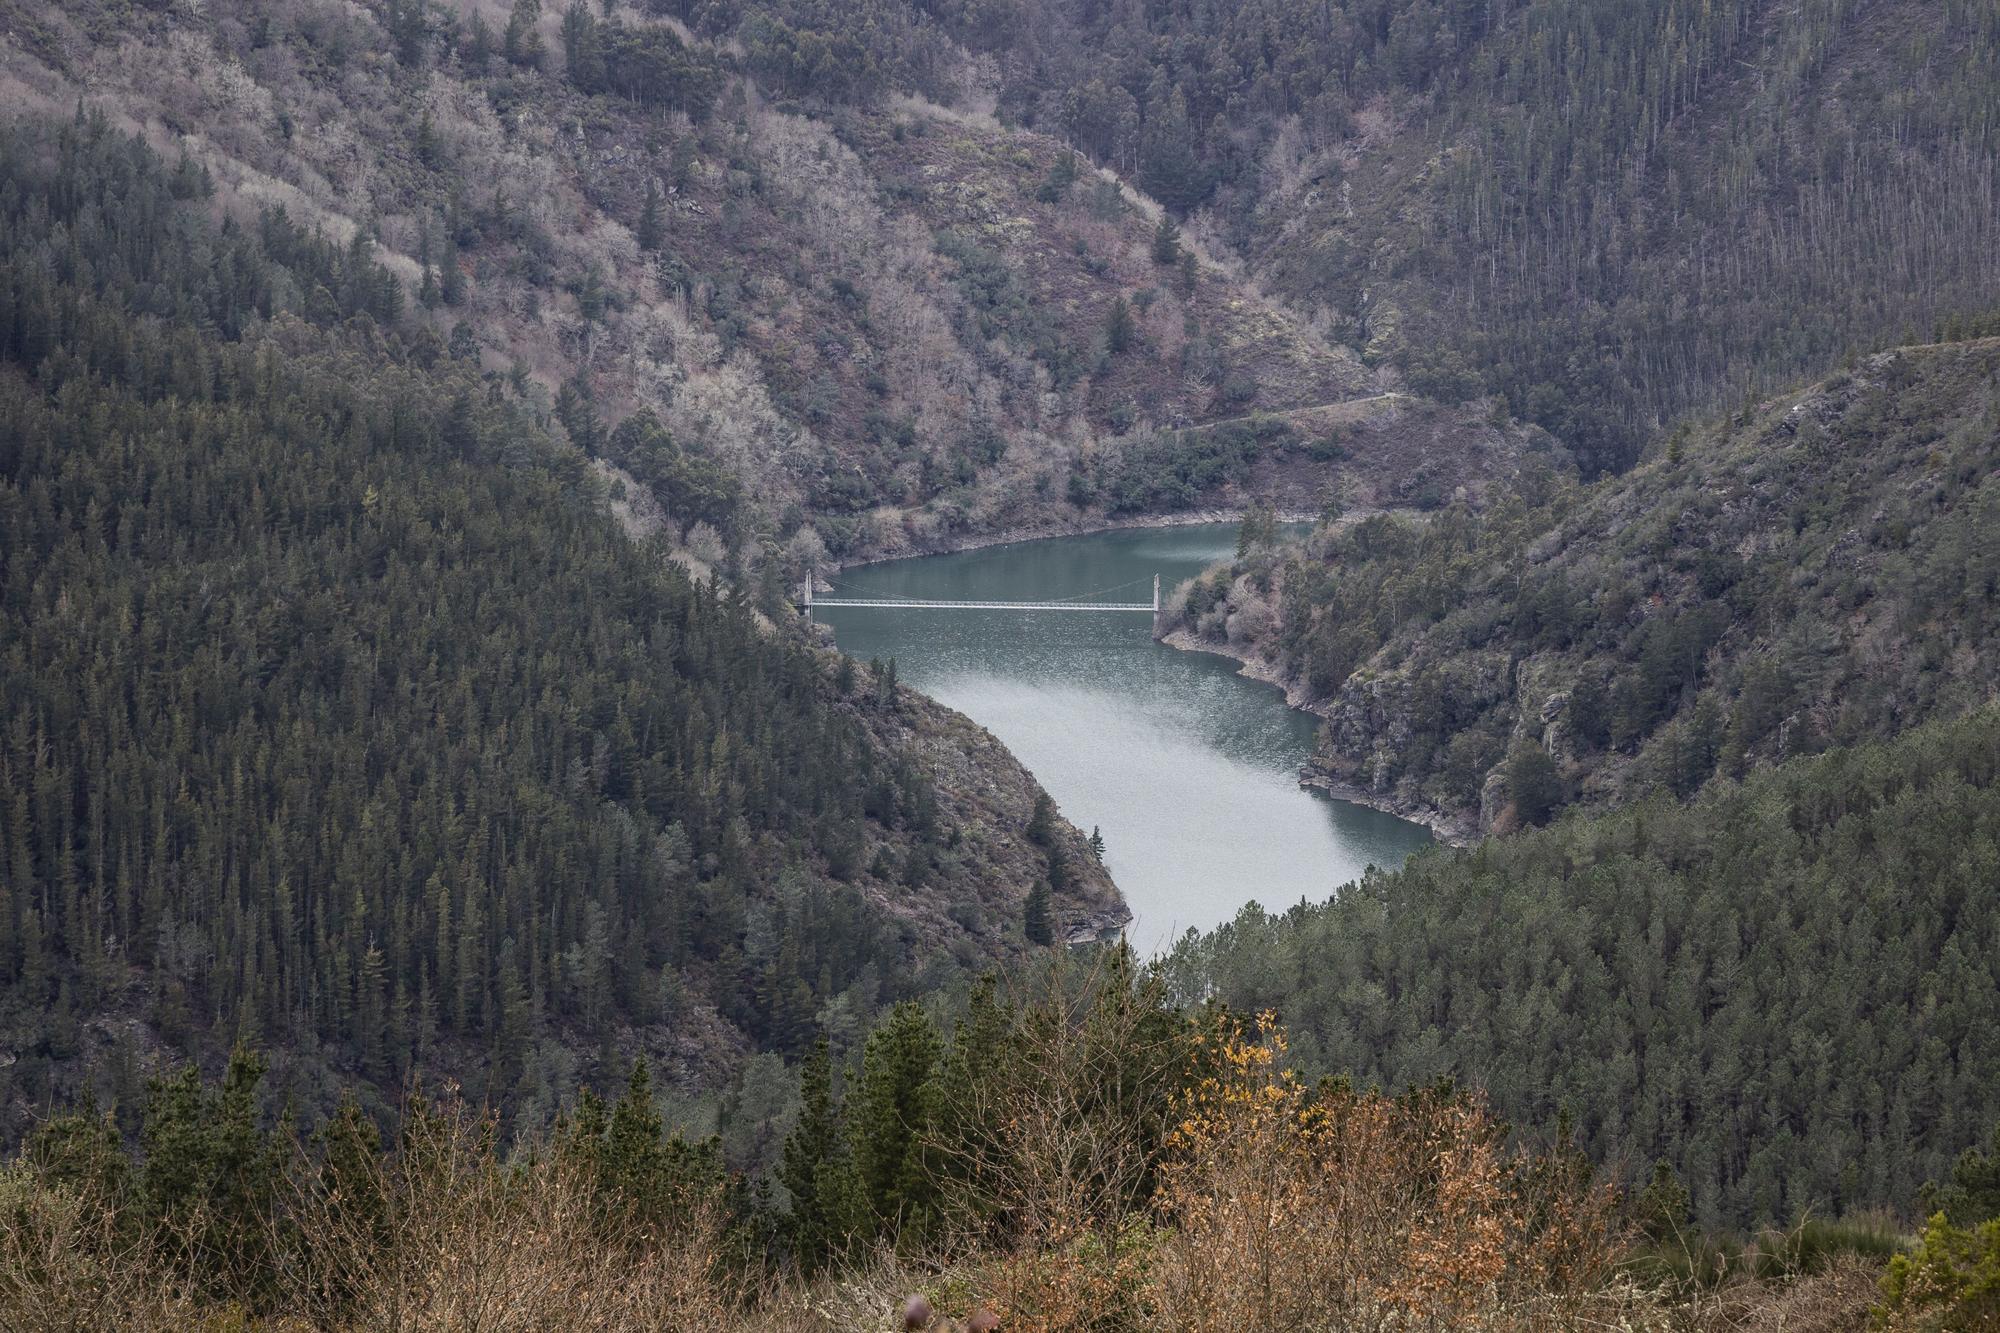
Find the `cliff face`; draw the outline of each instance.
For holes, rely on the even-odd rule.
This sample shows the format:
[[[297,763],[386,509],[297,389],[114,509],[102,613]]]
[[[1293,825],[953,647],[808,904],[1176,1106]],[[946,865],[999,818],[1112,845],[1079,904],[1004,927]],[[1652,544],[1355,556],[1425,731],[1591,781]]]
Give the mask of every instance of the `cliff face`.
[[[1028,890],[1048,873],[1050,850],[1025,837],[1043,789],[998,738],[966,717],[914,691],[902,689],[893,709],[871,707],[860,710],[870,735],[885,752],[910,756],[936,784],[940,818],[949,831],[939,859],[943,890],[912,897],[889,889],[877,890],[885,909],[913,923],[923,948],[941,950],[971,969],[1023,952],[1022,924]],[[1128,923],[1131,912],[1081,832],[1058,815],[1051,844],[1069,872],[1065,891],[1052,902],[1059,936],[1093,940]]]
[[[1658,444],[1655,456],[1627,475],[1586,487],[1525,473],[1518,491],[1427,515],[1373,515],[1323,527],[1297,546],[1259,549],[1176,593],[1176,619],[1194,638],[1256,659],[1326,721],[1312,766],[1319,775],[1402,811],[1433,810],[1485,832],[1537,821],[1567,802],[1599,807],[1661,787],[1686,794],[1708,779],[1952,715],[1988,697],[2000,679],[1993,629],[2000,612],[2000,553],[1991,538],[2000,503],[2000,340],[1984,339],[1883,352],[1824,382]]]

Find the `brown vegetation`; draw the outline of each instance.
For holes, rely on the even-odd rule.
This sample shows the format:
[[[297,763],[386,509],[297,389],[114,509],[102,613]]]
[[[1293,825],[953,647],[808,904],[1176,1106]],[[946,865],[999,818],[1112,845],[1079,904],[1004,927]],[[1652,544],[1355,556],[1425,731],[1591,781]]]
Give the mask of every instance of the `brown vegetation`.
[[[753,75],[730,73],[712,106],[680,109],[582,89],[556,62],[556,5],[542,7],[542,67],[474,57],[471,8],[495,31],[507,17],[492,8],[215,1],[163,10],[89,3],[21,14],[0,46],[0,77],[27,102],[66,110],[81,98],[210,173],[217,209],[247,223],[272,206],[343,244],[359,234],[414,293],[440,339],[461,335],[487,370],[514,373],[582,443],[632,467],[611,429],[638,409],[652,412],[676,447],[733,477],[743,501],[725,520],[666,485],[661,498],[675,539],[701,521],[752,560],[801,536],[836,558],[942,548],[985,534],[1053,531],[1102,521],[1112,497],[1071,491],[1069,477],[1182,425],[1368,397],[1378,386],[1353,354],[1187,243],[1182,264],[1160,265],[1151,248],[1159,208],[1053,139],[913,97],[839,108],[770,103]],[[1350,470],[1370,492],[1404,472],[1402,435],[1363,468],[1330,456],[1260,456],[1263,472],[1134,502],[1129,512],[1237,504],[1274,486],[1314,502]],[[1517,440],[1483,429],[1477,413],[1444,421],[1431,464],[1446,483],[1504,473]],[[405,51],[393,31],[406,7],[425,15],[425,39]],[[629,9],[620,21],[638,31],[682,29]],[[1130,312],[1130,335],[1106,342],[1112,308]],[[588,416],[565,411],[564,388],[587,397]],[[696,46],[727,68],[729,47]]]
[[[411,1101],[393,1151],[378,1152],[365,1122],[345,1114],[313,1146],[294,1144],[280,1189],[238,1255],[265,1257],[203,1280],[216,1254],[196,1250],[211,1218],[181,1213],[170,1226],[139,1226],[142,1203],[65,1158],[25,1159],[0,1176],[0,1325],[25,1331],[113,1329],[600,1330],[977,1328],[983,1330],[1329,1328],[1379,1330],[1632,1328],[1636,1330],[1855,1329],[1874,1296],[1874,1269],[1847,1257],[1795,1278],[1645,1288],[1620,1271],[1628,1226],[1617,1198],[1561,1141],[1545,1154],[1515,1149],[1477,1100],[1439,1087],[1395,1099],[1334,1083],[1311,1088],[1285,1067],[1283,1033],[1270,1023],[1204,1022],[1164,1038],[1144,1005],[1103,1004],[1102,979],[1064,975],[1021,1016],[1030,1054],[1050,1079],[961,1109],[989,1127],[972,1156],[940,1155],[935,1168],[957,1185],[962,1223],[925,1256],[873,1253],[813,1281],[754,1259],[720,1184],[672,1174],[628,1185],[630,1155],[652,1152],[612,1115],[610,1133],[579,1127],[506,1161],[496,1149],[493,1123],[455,1098]],[[1171,1099],[1172,1128],[1153,1139],[1145,1088],[1118,1084],[1134,1042],[1141,1062],[1174,1048],[1185,1091]]]

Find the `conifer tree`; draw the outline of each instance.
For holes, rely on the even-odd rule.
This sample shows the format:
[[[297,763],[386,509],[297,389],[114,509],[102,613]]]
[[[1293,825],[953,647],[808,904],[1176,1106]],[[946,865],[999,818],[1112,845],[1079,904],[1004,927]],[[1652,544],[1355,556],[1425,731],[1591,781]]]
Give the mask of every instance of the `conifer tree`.
[[[109,1112],[99,1112],[94,1095],[87,1093],[75,1109],[42,1122],[32,1131],[23,1147],[22,1160],[33,1167],[41,1178],[104,1207],[115,1207],[127,1202],[132,1183],[132,1172],[116,1121]]]
[[[441,255],[439,265],[439,296],[445,305],[455,307],[462,304],[466,295],[465,276],[459,264],[455,243],[448,237],[441,242]]]
[[[649,178],[645,200],[636,231],[636,243],[642,252],[657,252],[664,243],[665,235],[663,211],[663,198],[656,181]]]
[[[461,56],[470,72],[476,75],[484,73],[491,59],[494,40],[492,30],[481,15],[475,11],[468,21],[465,38],[461,45]]]
[[[562,19],[560,32],[563,43],[566,73],[572,84],[582,92],[591,93],[601,91],[604,85],[605,67],[597,20],[581,0],[572,0]]]
[[[602,1177],[607,1187],[621,1192],[634,1205],[643,1208],[656,1198],[663,1184],[664,1159],[662,1146],[664,1123],[653,1100],[649,1070],[643,1057],[634,1060],[624,1093],[611,1109],[605,1133]]]
[[[1067,892],[1072,885],[1072,872],[1064,850],[1060,844],[1052,844],[1047,851],[1047,872],[1046,881],[1052,896],[1058,896]]]
[[[1052,800],[1045,792],[1038,792],[1033,803],[1030,817],[1025,829],[1025,834],[1029,841],[1045,849],[1054,843],[1056,810]]]
[[[907,1243],[919,1239],[933,1216],[935,1187],[925,1167],[926,1140],[937,1117],[941,1093],[938,1082],[941,1042],[928,1014],[914,1001],[900,1002],[869,1039],[864,1050],[861,1076],[849,1101],[849,1134],[863,1199],[879,1233]]]
[[[1104,327],[1105,344],[1108,354],[1115,356],[1124,353],[1131,345],[1135,332],[1135,327],[1130,305],[1122,294],[1115,298],[1108,312]]]
[[[778,1178],[791,1196],[789,1226],[792,1251],[803,1269],[812,1273],[846,1252],[861,1221],[860,1185],[844,1136],[840,1110],[834,1095],[829,1042],[821,1036],[801,1072],[800,1107],[796,1124],[785,1140]]]
[[[392,1202],[384,1192],[381,1174],[381,1142],[378,1129],[349,1091],[345,1092],[335,1113],[318,1135],[322,1152],[319,1173],[324,1199],[352,1234],[374,1237],[386,1245]]]
[[[1047,946],[1054,943],[1054,931],[1051,887],[1046,879],[1037,879],[1026,898],[1024,927],[1026,936],[1030,943],[1039,946]]]
[[[427,108],[421,115],[414,142],[414,151],[419,162],[426,167],[435,168],[440,165],[442,157],[442,144],[429,111]]]
[[[503,54],[510,63],[539,68],[543,50],[541,38],[537,29],[541,16],[541,0],[514,0],[503,37]]]
[[[580,372],[560,385],[554,407],[555,414],[574,442],[588,454],[596,455],[600,442],[600,429],[589,381]]]

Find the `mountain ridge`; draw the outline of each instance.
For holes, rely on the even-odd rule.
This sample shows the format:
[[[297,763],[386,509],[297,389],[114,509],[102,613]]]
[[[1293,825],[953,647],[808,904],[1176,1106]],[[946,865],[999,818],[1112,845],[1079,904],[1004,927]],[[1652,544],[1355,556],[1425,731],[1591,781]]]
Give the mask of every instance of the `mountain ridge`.
[[[1880,352],[1833,376],[1669,441],[1635,471],[1579,490],[1557,478],[1482,512],[1463,506],[1429,522],[1374,517],[1316,534],[1303,548],[1267,551],[1176,594],[1177,622],[1197,645],[1218,641],[1254,660],[1326,720],[1312,776],[1412,811],[1431,807],[1464,831],[1515,827],[1503,769],[1523,748],[1552,755],[1565,796],[1600,809],[1662,785],[1687,795],[1709,777],[1959,712],[1991,697],[1997,680],[1981,634],[1995,601],[1994,554],[1978,535],[1994,504],[2000,340],[1989,337]],[[1441,717],[1451,718],[1450,746],[1434,740]]]

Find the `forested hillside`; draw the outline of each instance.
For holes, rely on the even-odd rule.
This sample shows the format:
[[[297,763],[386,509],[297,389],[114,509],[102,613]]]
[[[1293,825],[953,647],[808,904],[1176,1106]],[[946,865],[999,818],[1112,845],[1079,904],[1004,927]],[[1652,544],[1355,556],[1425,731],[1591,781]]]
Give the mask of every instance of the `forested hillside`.
[[[949,95],[937,29],[992,61],[974,66],[1007,116],[1067,139],[1163,201],[1219,253],[1238,253],[1254,276],[1372,364],[1398,368],[1416,391],[1453,401],[1488,392],[1559,436],[1593,470],[1624,467],[1656,428],[1820,372],[1846,352],[1920,340],[2000,299],[2000,14],[1981,0],[1723,0],[1694,6],[1670,0],[1365,0],[1125,6],[1034,0],[1002,4],[693,6],[685,15],[708,32],[736,31],[755,50],[774,10],[797,28],[839,33],[822,59],[870,62],[887,77]]]
[[[0,1325],[168,1328],[253,1321],[522,1326],[882,1326],[884,1282],[1024,1328],[1858,1327],[1960,1329],[1999,1301],[2000,1038],[2000,6],[1989,0],[1298,0],[1108,5],[1072,0],[0,0],[0,1148]],[[1172,643],[1230,653],[1325,721],[1305,780],[1432,824],[1459,842],[1275,916],[1257,905],[1143,970],[1123,948],[1077,949],[1129,919],[1098,855],[995,738],[800,624],[792,590],[830,564],[1213,511],[1244,512],[1237,558],[1175,591]]]
[[[1050,136],[1004,125],[982,112],[966,54],[938,48],[935,78],[893,77],[856,46],[770,12],[746,9],[740,33],[714,27],[722,15],[588,5],[220,0],[192,7],[1,5],[0,71],[21,103],[66,115],[81,97],[207,170],[224,206],[253,212],[270,205],[341,242],[358,232],[416,296],[411,315],[484,365],[549,395],[561,431],[653,492],[669,531],[710,562],[731,558],[795,582],[812,562],[949,546],[975,536],[1055,530],[1274,495],[1309,511],[1346,492],[1393,504],[1415,483],[1443,493],[1506,475],[1527,433],[1484,411],[1385,399],[1331,436],[1286,425],[1292,411],[1373,396],[1381,388],[1353,350],[1259,292],[1228,253],[1206,254],[1128,186]],[[1218,445],[1181,427],[1276,414]]]
[[[1313,764],[1323,777],[1402,808],[1435,810],[1480,830],[1539,823],[1568,800],[1600,807],[1662,788],[1686,797],[1716,773],[1739,775],[1756,764],[1893,734],[1926,718],[1953,715],[1994,697],[2000,677],[2000,338],[1878,353],[1812,387],[1667,441],[1638,469],[1590,488],[1530,473],[1504,504],[1453,507],[1424,521],[1384,516],[1320,529],[1300,547],[1268,547],[1188,588],[1179,614],[1196,637],[1261,660],[1327,721]]]
[[[363,243],[335,247],[270,209],[248,224],[210,213],[205,176],[82,114],[59,129],[17,124],[0,134],[0,801],[0,1133],[18,1133],[23,1112],[89,1088],[132,1115],[143,1076],[165,1051],[213,1059],[240,1041],[276,1050],[279,1086],[305,1110],[325,1110],[331,1079],[391,1090],[421,1066],[538,1124],[583,1074],[644,1051],[689,1086],[726,1082],[751,1051],[800,1052],[822,1030],[853,1038],[880,1006],[1026,947],[1024,903],[1038,880],[1053,879],[1059,918],[1116,915],[1117,897],[1076,832],[1036,809],[1039,790],[990,736],[768,622],[749,598],[621,535],[579,450],[542,430],[531,403],[401,312],[401,287]]]
[[[1320,11],[1274,0],[1223,9],[1017,6],[582,5],[215,3],[193,10],[116,6],[15,7],[0,67],[24,103],[64,112],[84,95],[196,157],[229,199],[285,203],[302,224],[372,237],[445,334],[560,397],[565,430],[657,491],[676,530],[707,554],[736,549],[794,576],[808,563],[1267,497],[1307,510],[1334,499],[1395,505],[1508,476],[1526,435],[1491,425],[1517,417],[1546,428],[1588,473],[1625,468],[1655,432],[1823,370],[1845,355],[1941,334],[2000,300],[1994,13],[1971,0],[1712,4],[1362,0]],[[1396,389],[1442,404],[1443,448],[1380,412],[1335,438],[1286,425],[1295,411]],[[1275,415],[1222,451],[1187,425]],[[642,408],[659,428],[617,438],[615,425]]]
[[[1373,873],[1330,900],[1273,916],[1252,905],[1232,924],[1181,944],[1165,970],[1183,1001],[1214,997],[1241,1011],[1276,1010],[1304,1067],[1410,1089],[1449,1075],[1485,1088],[1501,1118],[1547,1125],[1565,1108],[1588,1155],[1642,1181],[1657,1160],[1671,1164],[1708,1228],[1900,1207],[1912,1181],[1945,1179],[1956,1154],[1985,1139],[2000,1076],[2000,714],[1990,709],[1892,741],[1795,761],[1737,784],[1718,783],[1690,804],[1663,797],[1454,852],[1425,853],[1398,874]]]

